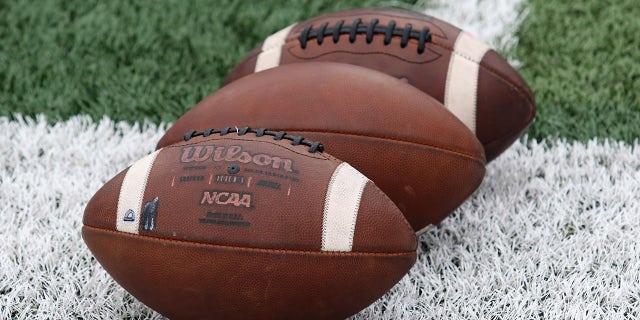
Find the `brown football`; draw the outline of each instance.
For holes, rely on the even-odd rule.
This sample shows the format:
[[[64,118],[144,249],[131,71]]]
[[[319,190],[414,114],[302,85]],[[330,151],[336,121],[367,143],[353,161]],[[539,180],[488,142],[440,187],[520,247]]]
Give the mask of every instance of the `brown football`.
[[[414,232],[397,207],[368,179],[352,167],[324,152],[322,144],[280,132],[244,127],[190,132],[184,142],[160,149],[136,162],[104,185],[89,202],[84,213],[83,239],[99,262],[118,283],[141,301],[167,317],[181,319],[340,319],[352,315],[378,299],[406,274],[415,261],[417,241]]]
[[[231,125],[246,125],[288,132],[323,142],[334,156],[349,163],[369,178],[394,201],[417,231],[442,220],[464,201],[479,185],[486,170],[482,146],[468,128],[438,102],[423,92],[395,78],[373,70],[349,64],[318,62],[286,65],[250,75],[228,85],[207,97],[178,119],[157,144],[163,147],[183,140],[184,133],[193,128],[219,127]]]
[[[491,161],[515,141],[534,119],[535,105],[533,94],[527,84],[514,68],[496,52],[469,34],[446,22],[420,13],[391,8],[378,8],[343,11],[324,15],[292,25],[270,36],[247,55],[228,75],[226,84],[246,75],[280,65],[300,62],[327,61],[354,64],[374,69],[405,80],[440,101],[473,131],[484,146],[487,160]]]

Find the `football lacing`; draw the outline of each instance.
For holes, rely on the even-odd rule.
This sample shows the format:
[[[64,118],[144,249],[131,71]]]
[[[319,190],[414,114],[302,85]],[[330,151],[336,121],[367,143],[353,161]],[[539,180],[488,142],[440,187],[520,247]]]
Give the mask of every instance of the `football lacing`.
[[[349,25],[345,25],[343,20],[339,21],[336,25],[330,26],[326,23],[322,24],[319,28],[315,29],[310,25],[305,27],[298,38],[302,49],[306,48],[307,42],[315,38],[319,46],[322,44],[325,36],[332,36],[333,42],[337,43],[341,34],[349,34],[349,39],[350,43],[354,43],[358,34],[366,34],[366,41],[369,45],[373,40],[374,34],[384,34],[384,45],[390,44],[392,36],[402,36],[400,44],[402,48],[406,47],[409,39],[418,39],[418,53],[420,54],[424,52],[426,42],[432,42],[430,31],[428,27],[425,27],[421,30],[412,29],[412,25],[408,23],[403,27],[396,27],[396,22],[392,20],[388,25],[380,25],[378,19],[372,19],[370,23],[362,23],[362,19],[358,18]]]
[[[292,145],[303,145],[309,147],[308,151],[309,153],[324,152],[324,147],[322,143],[308,140],[300,136],[290,135],[283,131],[271,131],[264,128],[254,129],[246,126],[244,127],[227,127],[220,129],[215,129],[211,128],[200,131],[192,130],[188,132],[184,135],[184,140],[187,141],[194,137],[199,136],[207,137],[213,134],[218,134],[222,136],[232,133],[237,133],[238,136],[242,136],[248,133],[254,134],[258,137],[267,136],[273,136],[275,140],[290,140]]]

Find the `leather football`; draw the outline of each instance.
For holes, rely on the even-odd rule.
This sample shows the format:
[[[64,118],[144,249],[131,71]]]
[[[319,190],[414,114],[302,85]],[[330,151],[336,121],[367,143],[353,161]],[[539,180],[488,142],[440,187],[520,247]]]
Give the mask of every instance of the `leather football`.
[[[184,141],[158,150],[134,163],[105,184],[88,203],[84,215],[82,232],[83,238],[93,254],[111,276],[136,298],[167,317],[179,319],[342,319],[358,312],[380,297],[400,280],[415,262],[417,241],[414,232],[399,210],[375,184],[348,164],[324,152],[322,144],[282,132],[241,127],[189,132]]]
[[[247,55],[229,74],[225,82],[229,83],[249,74],[285,64],[302,62],[325,61],[354,64],[377,70],[407,81],[440,101],[473,131],[484,146],[487,160],[491,161],[515,141],[533,120],[535,113],[535,104],[532,92],[527,84],[514,68],[494,50],[468,33],[444,21],[420,13],[396,9],[381,8],[343,11],[324,15],[292,25],[270,36]]]
[[[381,72],[349,64],[318,62],[285,65],[246,76],[224,87],[207,97],[178,119],[159,141],[158,148],[182,141],[185,133],[194,128],[237,126],[267,127],[277,131],[284,131],[322,142],[335,157],[349,163],[369,178],[395,202],[416,231],[438,223],[462,203],[479,186],[485,171],[485,160],[482,146],[465,125],[437,101],[418,89]]]

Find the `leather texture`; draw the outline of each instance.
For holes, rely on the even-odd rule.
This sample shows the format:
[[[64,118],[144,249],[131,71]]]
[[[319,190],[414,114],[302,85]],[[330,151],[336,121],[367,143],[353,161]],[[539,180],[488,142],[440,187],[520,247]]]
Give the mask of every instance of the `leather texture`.
[[[322,61],[348,63],[373,69],[407,81],[412,85],[427,93],[439,101],[444,102],[446,85],[454,44],[461,30],[453,25],[433,17],[414,12],[397,9],[383,8],[349,10],[327,14],[296,24],[291,30],[282,47],[280,65],[294,63]],[[476,135],[485,148],[486,158],[490,162],[515,141],[529,125],[535,116],[535,101],[531,90],[523,78],[508,63],[493,50],[489,50],[479,62],[476,128]],[[388,44],[384,44],[385,34],[373,35],[372,41],[368,43],[364,34],[357,35],[354,42],[350,42],[348,33],[340,35],[338,41],[334,42],[331,36],[325,36],[321,44],[315,39],[308,40],[304,49],[298,38],[307,25],[319,29],[324,23],[333,26],[342,21],[347,25],[360,18],[366,25],[374,19],[378,19],[378,25],[387,25],[394,20],[398,28],[410,24],[415,31],[428,27],[433,41],[427,42],[424,52],[418,53],[418,40],[410,39],[405,48],[401,46],[401,36],[393,36]],[[230,83],[253,72],[262,44],[253,49],[228,75],[225,84]]]
[[[321,141],[328,152],[352,165],[375,183],[402,211],[415,230],[438,223],[462,203],[479,186],[485,171],[484,151],[477,139],[463,124],[437,101],[423,92],[395,78],[373,70],[353,65],[319,62],[286,65],[250,75],[228,85],[207,97],[182,116],[159,141],[158,148],[182,141],[184,132],[212,127],[241,126],[265,127],[285,131]]]
[[[415,251],[394,253],[326,252],[266,249],[239,247],[154,238],[147,236],[126,234],[85,225],[82,230],[83,238],[97,259],[115,280],[139,300],[170,319],[343,319],[357,312],[375,301],[400,280],[415,261]],[[389,238],[393,235],[379,236]]]
[[[197,136],[160,150],[148,173],[142,203],[153,202],[157,209],[152,228],[139,227],[136,234],[117,230],[116,214],[122,185],[129,168],[118,174],[97,192],[86,207],[83,220],[83,238],[96,258],[116,281],[137,298],[163,315],[177,319],[273,319],[296,318],[341,319],[356,313],[377,299],[403,277],[415,261],[417,241],[413,230],[400,211],[387,196],[370,181],[364,185],[354,226],[352,243],[347,252],[322,251],[326,197],[332,175],[341,161],[324,152],[309,152],[309,146],[291,144],[290,140],[232,132],[224,135]]]

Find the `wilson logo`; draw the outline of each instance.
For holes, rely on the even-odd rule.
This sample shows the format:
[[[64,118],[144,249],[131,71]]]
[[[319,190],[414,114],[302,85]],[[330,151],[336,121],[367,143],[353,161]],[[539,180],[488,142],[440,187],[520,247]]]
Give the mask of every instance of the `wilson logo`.
[[[259,166],[270,167],[276,169],[283,170],[287,172],[293,172],[293,162],[291,159],[278,157],[260,153],[252,153],[243,149],[241,146],[207,146],[198,145],[183,147],[180,159],[181,163],[203,162],[207,161],[222,162],[237,162],[247,164],[252,163]]]
[[[251,202],[252,198],[251,194],[237,193],[233,192],[217,191],[203,191],[200,203],[200,205],[209,205],[213,206],[217,205],[238,207],[251,208]]]

